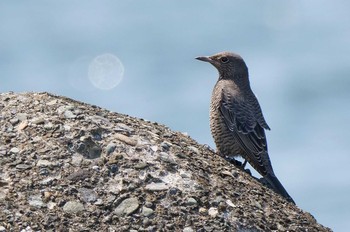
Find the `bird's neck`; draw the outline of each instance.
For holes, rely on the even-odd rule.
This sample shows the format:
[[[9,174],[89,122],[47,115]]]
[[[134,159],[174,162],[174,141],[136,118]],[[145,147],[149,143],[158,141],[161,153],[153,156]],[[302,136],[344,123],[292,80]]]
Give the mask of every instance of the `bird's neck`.
[[[238,88],[242,90],[250,90],[250,84],[249,80],[248,75],[240,74],[235,74],[234,76],[230,75],[231,76],[221,75],[220,74],[219,80],[232,81],[234,85]]]

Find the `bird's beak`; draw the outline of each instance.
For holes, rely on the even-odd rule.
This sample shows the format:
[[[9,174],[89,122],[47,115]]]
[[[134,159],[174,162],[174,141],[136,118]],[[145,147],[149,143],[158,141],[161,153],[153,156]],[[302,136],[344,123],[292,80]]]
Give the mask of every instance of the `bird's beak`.
[[[197,60],[203,61],[207,62],[212,63],[213,60],[209,57],[205,56],[203,57],[196,57]]]

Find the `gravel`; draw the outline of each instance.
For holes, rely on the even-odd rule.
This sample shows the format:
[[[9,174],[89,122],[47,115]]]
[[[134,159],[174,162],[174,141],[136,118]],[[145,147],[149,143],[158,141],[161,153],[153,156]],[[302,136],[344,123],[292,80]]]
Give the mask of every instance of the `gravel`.
[[[184,133],[173,131],[163,125],[117,113],[67,98],[46,93],[20,93],[0,93],[0,231],[187,231],[332,231],[318,223],[312,215],[289,203],[249,175],[219,157],[207,146],[199,144]]]

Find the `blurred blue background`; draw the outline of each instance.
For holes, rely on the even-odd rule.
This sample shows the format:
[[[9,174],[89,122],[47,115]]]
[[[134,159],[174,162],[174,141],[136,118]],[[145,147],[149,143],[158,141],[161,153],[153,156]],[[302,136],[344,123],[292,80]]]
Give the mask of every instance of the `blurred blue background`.
[[[195,60],[196,56],[209,55],[226,50],[237,52],[244,58],[249,68],[252,88],[258,97],[266,119],[273,130],[267,132],[270,154],[276,174],[301,209],[312,213],[319,222],[337,231],[347,231],[350,227],[350,167],[349,145],[350,131],[350,24],[350,1],[234,1],[230,0],[214,1],[159,0],[155,1],[82,1],[67,0],[63,1],[0,1],[0,92],[48,91],[100,106],[110,110],[162,123],[174,130],[185,132],[201,143],[214,147],[209,128],[208,110],[211,91],[217,79],[217,72],[211,65]],[[94,58],[104,54],[112,54],[119,58],[124,68],[123,79],[115,88],[104,90],[91,83],[88,77],[88,68]]]

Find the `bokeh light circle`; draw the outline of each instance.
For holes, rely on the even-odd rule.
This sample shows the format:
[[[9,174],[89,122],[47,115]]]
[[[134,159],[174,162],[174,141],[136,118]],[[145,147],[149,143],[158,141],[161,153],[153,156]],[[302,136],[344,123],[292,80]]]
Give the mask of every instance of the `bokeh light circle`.
[[[103,54],[95,57],[90,63],[88,69],[88,77],[91,83],[97,88],[103,90],[109,90],[114,88],[122,81],[124,73],[124,67],[122,63],[118,58],[118,57],[112,54]]]

